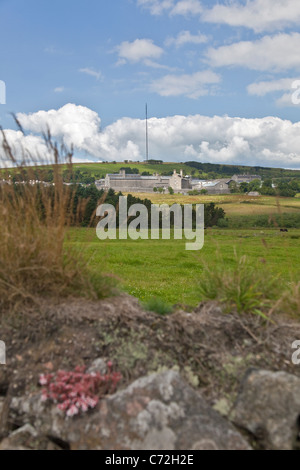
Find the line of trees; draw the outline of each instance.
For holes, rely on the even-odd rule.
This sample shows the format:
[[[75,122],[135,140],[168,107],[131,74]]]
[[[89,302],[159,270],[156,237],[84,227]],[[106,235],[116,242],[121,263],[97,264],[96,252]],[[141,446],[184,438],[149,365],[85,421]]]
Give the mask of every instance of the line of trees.
[[[68,195],[68,211],[70,215],[71,225],[85,227],[91,226],[95,227],[99,220],[96,216],[96,209],[101,204],[112,204],[118,211],[119,197],[123,195],[121,192],[117,193],[111,189],[107,192],[103,190],[99,190],[93,185],[86,187],[79,185],[74,185],[64,188]],[[205,220],[205,226],[208,227],[218,225],[219,220],[225,218],[225,213],[223,209],[216,207],[214,203],[204,204]],[[45,197],[45,190],[47,193],[47,197],[54,205],[55,192],[55,188],[51,186],[46,188],[41,188],[37,192],[37,203],[42,217],[44,217],[46,212],[44,205]],[[148,199],[143,199],[135,197],[129,194],[127,197],[128,209],[134,204],[142,204],[146,206],[149,216],[149,228],[151,220],[151,208],[152,202]],[[24,185],[15,185],[15,190],[21,198],[25,189]],[[196,216],[196,212],[194,207],[193,212],[193,224],[195,228]],[[174,223],[174,219],[172,211],[171,214],[171,227]],[[128,218],[128,223],[135,218],[136,217]],[[43,190],[43,197],[40,195]]]
[[[249,183],[242,182],[239,186],[234,182],[230,182],[230,188],[232,193],[240,193],[244,194],[253,191],[257,191],[263,195],[274,196],[289,197],[293,197],[300,192],[300,180],[296,179],[277,179],[273,186],[273,180],[270,178],[266,178],[261,185],[261,180],[254,180]]]

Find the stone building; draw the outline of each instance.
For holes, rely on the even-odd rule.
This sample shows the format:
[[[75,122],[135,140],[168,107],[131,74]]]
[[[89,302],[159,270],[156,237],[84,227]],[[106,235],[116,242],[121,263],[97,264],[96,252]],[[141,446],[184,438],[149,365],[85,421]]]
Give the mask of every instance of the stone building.
[[[227,179],[218,179],[220,180],[205,181],[201,181],[194,189],[200,190],[204,189],[206,190],[208,194],[228,194],[230,193],[229,184],[229,180]]]
[[[98,189],[106,189],[104,190],[112,189],[116,191],[127,192],[152,192],[154,188],[161,188],[167,192],[170,186],[175,192],[181,192],[184,190],[188,191],[192,189],[189,178],[184,178],[182,169],[178,175],[175,169],[172,176],[162,176],[158,174],[154,174],[153,176],[143,176],[139,174],[126,174],[125,170],[120,170],[119,174],[107,174],[105,179],[95,181],[95,183]]]
[[[245,175],[233,175],[230,181],[233,181],[237,183],[237,184],[244,183],[249,183],[256,179],[258,180],[262,180],[261,176],[257,175],[247,175],[243,174]]]
[[[200,191],[204,188],[208,194],[229,194],[230,192],[229,184],[234,181],[238,184],[245,182],[250,182],[256,179],[261,179],[261,177],[256,175],[235,175],[231,178],[213,180],[209,181],[205,180],[198,180],[183,176],[183,170],[178,174],[175,169],[172,176],[162,176],[156,173],[152,176],[143,176],[139,174],[126,174],[125,170],[120,170],[119,174],[107,174],[105,179],[95,181],[97,188],[107,190],[112,189],[118,192],[152,192],[154,188],[160,189],[160,188],[167,192],[169,187],[173,189],[175,193],[181,193],[186,194],[192,190],[196,190]]]

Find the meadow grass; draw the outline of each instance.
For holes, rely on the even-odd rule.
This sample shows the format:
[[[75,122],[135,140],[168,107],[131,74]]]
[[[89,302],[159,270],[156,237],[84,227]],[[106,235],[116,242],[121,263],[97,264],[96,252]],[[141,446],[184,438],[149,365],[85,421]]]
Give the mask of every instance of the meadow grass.
[[[291,198],[268,196],[252,197],[245,194],[203,195],[194,196],[178,194],[171,195],[149,192],[150,193],[129,193],[135,196],[150,199],[153,204],[167,204],[171,205],[176,203],[179,204],[204,204],[213,202],[224,209],[228,217],[244,215],[253,215],[283,213],[295,213],[300,214],[300,198]]]
[[[53,143],[50,134],[45,137],[45,141],[51,154],[54,177],[54,186],[33,183],[40,171],[31,155],[24,151],[24,160],[19,163],[15,158],[13,152],[6,139],[5,133],[0,129],[4,141],[3,146],[7,157],[24,176],[24,182],[18,185],[12,184],[10,180],[10,170],[3,168],[2,173],[6,180],[0,183],[0,237],[1,241],[0,260],[0,310],[7,311],[12,310],[28,301],[36,302],[41,295],[64,297],[70,294],[98,298],[107,294],[110,283],[105,281],[98,271],[96,277],[91,269],[87,269],[85,259],[75,246],[65,246],[67,228],[73,223],[77,216],[71,210],[74,198],[74,192],[68,186],[64,185],[59,167],[60,159],[66,160],[71,171],[71,153],[62,147],[59,152],[57,145]],[[85,207],[79,201],[77,214]]]
[[[197,305],[205,296],[199,292],[199,283],[202,276],[206,276],[207,265],[211,269],[212,273],[222,267],[224,272],[236,269],[237,261],[246,255],[248,265],[254,267],[259,274],[266,269],[276,280],[275,290],[281,295],[283,286],[297,282],[300,278],[300,267],[298,261],[300,257],[300,230],[295,229],[283,234],[276,229],[256,230],[250,230],[210,229],[206,230],[204,247],[200,252],[185,251],[185,240],[113,240],[101,241],[97,238],[95,229],[70,229],[68,244],[80,246],[87,257],[88,264],[91,269],[112,273],[119,278],[122,286],[128,293],[137,297],[143,302],[147,302],[154,297],[160,298],[165,302],[173,304]]]

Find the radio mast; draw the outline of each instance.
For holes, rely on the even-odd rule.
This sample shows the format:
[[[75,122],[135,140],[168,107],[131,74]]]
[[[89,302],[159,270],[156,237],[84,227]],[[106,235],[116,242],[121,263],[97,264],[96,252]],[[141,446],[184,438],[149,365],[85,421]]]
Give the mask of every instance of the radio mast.
[[[146,161],[148,164],[149,158],[149,153],[148,136],[148,111],[147,102],[146,104]]]

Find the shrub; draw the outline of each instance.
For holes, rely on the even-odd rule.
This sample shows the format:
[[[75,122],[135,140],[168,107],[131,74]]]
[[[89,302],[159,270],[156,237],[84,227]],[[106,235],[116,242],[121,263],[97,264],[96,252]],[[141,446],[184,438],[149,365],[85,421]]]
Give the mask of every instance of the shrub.
[[[219,219],[217,223],[217,226],[220,228],[228,228],[229,224],[229,222],[227,218],[225,219]]]

